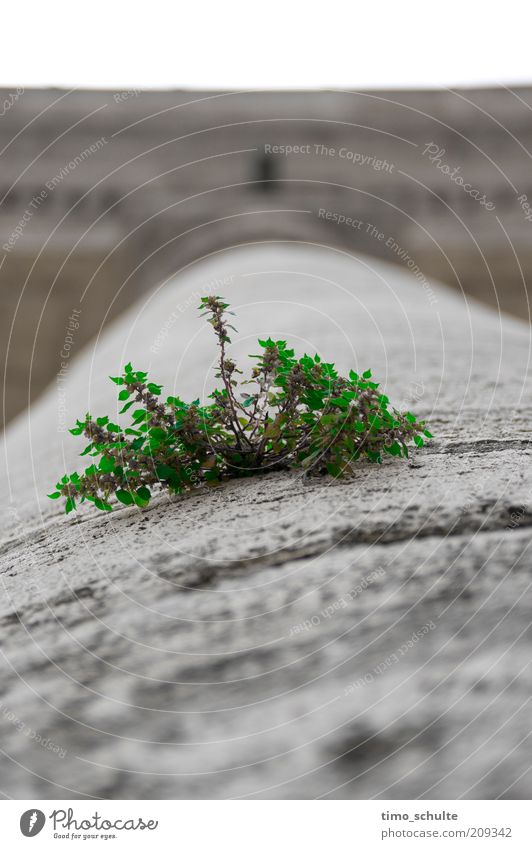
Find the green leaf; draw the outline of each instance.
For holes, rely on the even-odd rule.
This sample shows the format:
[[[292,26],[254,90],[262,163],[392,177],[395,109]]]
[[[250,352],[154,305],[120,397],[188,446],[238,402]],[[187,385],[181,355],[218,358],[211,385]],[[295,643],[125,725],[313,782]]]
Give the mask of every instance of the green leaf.
[[[156,473],[158,478],[162,480],[170,480],[178,477],[176,470],[164,464],[159,464],[156,468]]]
[[[390,446],[386,446],[385,449],[387,452],[393,456],[401,456],[401,447],[400,443],[396,442],[395,442]]]
[[[108,503],[97,497],[93,499],[93,502],[98,509],[109,512],[112,511],[112,506]]]
[[[52,493],[47,495],[47,497],[54,500],[59,498],[61,497],[61,493],[58,491],[56,491]]]
[[[366,380],[368,380],[371,376],[371,371],[370,367],[367,371],[363,372],[362,377]]]
[[[126,403],[119,412],[119,414],[123,414],[136,402],[133,400]]]
[[[122,401],[128,399],[130,395],[129,391],[127,389],[123,389],[118,395],[118,400]]]
[[[136,504],[141,507],[145,507],[149,503],[151,496],[150,490],[145,486],[143,486],[138,488],[134,494],[134,499]]]
[[[324,403],[323,399],[324,393],[316,390],[310,390],[303,396],[302,400],[309,408],[311,410],[315,411],[324,408]]]
[[[118,385],[122,385],[124,384],[124,380],[123,377],[112,377],[111,375],[110,380],[112,381],[116,384]]]
[[[134,503],[134,499],[132,494],[126,490],[122,489],[118,489],[115,494],[118,500],[125,505],[129,506]]]
[[[66,501],[65,508],[65,513],[67,514],[71,512],[72,510],[76,509],[76,506],[74,498],[70,497],[68,497]]]
[[[112,472],[115,466],[115,459],[107,455],[103,455],[100,460],[99,467],[104,473],[108,473]]]
[[[138,409],[133,413],[132,417],[135,422],[138,423],[142,421],[148,421],[152,417],[152,413],[145,409]]]

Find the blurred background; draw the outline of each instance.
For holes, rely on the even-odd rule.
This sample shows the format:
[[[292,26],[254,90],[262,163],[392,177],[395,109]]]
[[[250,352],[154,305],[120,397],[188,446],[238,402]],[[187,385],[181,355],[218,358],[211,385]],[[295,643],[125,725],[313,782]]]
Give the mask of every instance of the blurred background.
[[[528,321],[532,254],[532,108],[527,39],[529,14],[523,3],[502,21],[491,18],[479,3],[463,9],[452,2],[444,13],[414,2],[406,18],[387,2],[362,11],[340,2],[313,14],[302,5],[270,4],[258,15],[239,2],[221,10],[213,4],[185,12],[157,2],[139,26],[137,3],[117,6],[90,20],[59,1],[52,12],[30,4],[27,21],[16,23],[3,51],[0,99],[0,363],[4,377],[2,425],[12,420],[50,384],[61,379],[75,355],[117,314],[141,295],[197,259],[237,244],[288,240],[320,244],[381,257],[408,270],[427,293],[430,278],[440,279],[470,298]]]

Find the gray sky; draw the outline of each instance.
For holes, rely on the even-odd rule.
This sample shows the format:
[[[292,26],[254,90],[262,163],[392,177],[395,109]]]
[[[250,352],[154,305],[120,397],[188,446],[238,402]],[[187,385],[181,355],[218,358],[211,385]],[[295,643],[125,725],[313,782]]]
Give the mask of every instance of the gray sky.
[[[111,0],[89,4],[60,0],[28,0],[5,11],[0,66],[0,86],[124,87],[281,88],[329,87],[342,88],[453,86],[464,84],[510,84],[532,82],[532,61],[529,44],[532,19],[531,0],[511,0],[499,5],[486,0],[448,0],[441,2],[410,0],[330,0],[326,2],[291,0],[193,0],[189,2],[158,0]]]

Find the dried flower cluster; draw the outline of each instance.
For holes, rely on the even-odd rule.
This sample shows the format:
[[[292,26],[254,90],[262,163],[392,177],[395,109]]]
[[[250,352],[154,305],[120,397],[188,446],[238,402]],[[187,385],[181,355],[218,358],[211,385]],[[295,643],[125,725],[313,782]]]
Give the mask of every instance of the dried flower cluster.
[[[105,512],[112,510],[111,497],[126,505],[147,506],[154,488],[166,488],[175,494],[202,484],[212,485],[225,478],[251,475],[265,471],[297,466],[313,474],[327,473],[336,477],[353,473],[356,461],[362,457],[381,463],[383,453],[407,458],[409,445],[421,447],[432,434],[412,414],[389,408],[389,399],[379,391],[368,370],[360,376],[351,370],[347,379],[339,376],[333,364],[305,355],[298,360],[285,341],[259,340],[261,350],[248,380],[237,380],[242,373],[227,355],[229,339],[228,305],[216,295],[202,299],[199,307],[215,331],[219,349],[217,377],[221,385],[208,397],[211,403],[201,406],[198,400],[189,405],[176,396],[160,401],[161,386],[147,380],[147,372],[135,371],[129,363],[121,376],[111,378],[120,388],[118,399],[125,402],[121,414],[134,407],[131,425],[124,428],[105,417],[93,419],[89,414],[69,432],[90,440],[82,454],[100,458],[79,474],[65,475],[49,498],[65,497],[67,514],[86,499]]]

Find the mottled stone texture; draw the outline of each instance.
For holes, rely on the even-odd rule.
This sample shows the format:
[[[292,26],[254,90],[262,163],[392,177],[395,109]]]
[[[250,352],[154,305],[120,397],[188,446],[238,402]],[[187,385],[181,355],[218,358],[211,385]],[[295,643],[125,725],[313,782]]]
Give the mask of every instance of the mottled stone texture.
[[[428,418],[435,436],[432,445],[404,462],[391,460],[378,467],[362,464],[352,481],[306,480],[295,472],[271,474],[172,499],[160,495],[144,513],[122,507],[106,516],[87,509],[68,519],[45,496],[64,469],[81,468],[81,442],[57,431],[62,422],[55,389],[9,429],[4,442],[0,564],[2,578],[0,712],[3,754],[0,761],[0,790],[8,797],[392,798],[529,797],[532,790],[530,763],[530,560],[531,522],[529,326],[469,304],[434,284],[429,292],[404,271],[335,251],[301,245],[250,247],[219,254],[170,280],[117,323],[70,367],[65,399],[67,424],[89,409],[96,414],[116,411],[114,386],[105,379],[130,358],[165,383],[165,390],[192,399],[210,389],[215,348],[209,331],[197,317],[194,292],[222,292],[237,310],[236,356],[250,352],[257,334],[287,337],[300,350],[317,351],[344,367],[373,368],[394,402]]]

